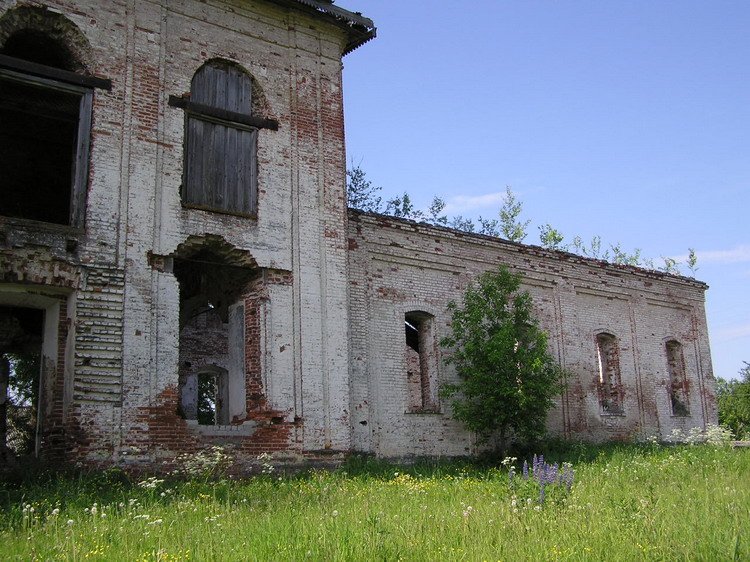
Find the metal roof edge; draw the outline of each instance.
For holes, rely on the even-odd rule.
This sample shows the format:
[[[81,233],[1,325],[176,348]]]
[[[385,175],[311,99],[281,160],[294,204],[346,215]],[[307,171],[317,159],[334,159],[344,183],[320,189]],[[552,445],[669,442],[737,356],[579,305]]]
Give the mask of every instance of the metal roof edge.
[[[359,13],[352,12],[343,8],[333,5],[333,0],[269,0],[275,3],[288,6],[293,5],[297,7],[304,6],[319,14],[323,14],[333,20],[340,27],[344,28],[347,32],[347,43],[342,54],[345,55],[376,37],[376,28],[373,21]]]

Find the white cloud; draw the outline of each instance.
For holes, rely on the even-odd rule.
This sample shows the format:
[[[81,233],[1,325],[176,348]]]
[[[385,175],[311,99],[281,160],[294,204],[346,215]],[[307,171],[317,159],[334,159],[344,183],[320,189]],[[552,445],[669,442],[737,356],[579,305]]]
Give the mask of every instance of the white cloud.
[[[725,250],[702,251],[696,250],[698,265],[711,263],[716,264],[724,264],[750,262],[750,245],[739,245],[734,248]],[[688,256],[686,254],[674,258],[681,262],[686,262]]]
[[[488,208],[494,213],[503,202],[506,194],[505,190],[497,192],[474,196],[465,196],[461,195],[451,197],[446,200],[446,206],[444,212],[448,214],[459,214],[477,210],[484,210]]]

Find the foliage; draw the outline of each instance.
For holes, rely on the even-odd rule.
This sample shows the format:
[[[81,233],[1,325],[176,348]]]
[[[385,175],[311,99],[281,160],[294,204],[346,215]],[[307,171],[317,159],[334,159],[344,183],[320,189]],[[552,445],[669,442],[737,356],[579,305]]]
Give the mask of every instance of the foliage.
[[[725,426],[711,424],[707,424],[706,428],[696,427],[692,427],[686,432],[679,428],[673,429],[669,435],[664,438],[665,442],[691,445],[706,444],[714,446],[725,446],[730,444],[732,439],[732,431]]]
[[[484,235],[491,236],[500,237],[500,228],[499,221],[495,219],[486,219],[481,216],[478,218],[479,226],[479,233]]]
[[[552,398],[560,392],[562,371],[547,349],[547,336],[539,327],[532,314],[532,299],[528,292],[519,292],[521,277],[502,266],[497,272],[485,272],[467,289],[461,307],[452,301],[448,306],[452,314],[451,333],[441,341],[441,345],[454,351],[446,360],[455,365],[460,383],[443,385],[442,392],[445,397],[453,397],[453,415],[483,441],[496,434],[502,449],[511,430],[521,439],[530,440],[544,434],[547,411],[553,405]]]
[[[544,503],[539,504],[539,490],[530,455],[504,465],[479,465],[465,461],[419,462],[405,467],[362,456],[334,471],[315,470],[295,475],[271,474],[238,481],[225,479],[202,483],[144,478],[134,483],[102,473],[75,476],[56,473],[18,485],[0,484],[0,555],[8,560],[398,560],[750,560],[746,513],[750,510],[750,450],[693,446],[614,445],[596,446],[578,444],[554,454],[544,450],[546,466],[572,462],[576,479],[568,493],[566,483],[546,486]],[[522,478],[523,460],[530,464],[528,481]],[[510,467],[515,473],[512,483],[509,478]]]
[[[38,353],[7,353],[10,364],[10,375],[8,385],[8,391],[11,402],[15,405],[20,406],[31,406],[37,403],[39,388],[40,357]]]
[[[435,196],[432,201],[427,211],[427,215],[426,217],[428,222],[436,226],[448,226],[448,219],[446,215],[442,214],[446,206],[445,202],[442,198]]]
[[[692,275],[694,276],[696,272],[699,268],[697,266],[698,260],[696,252],[694,248],[688,248],[688,257],[686,263],[687,266]]]
[[[562,245],[565,236],[558,230],[554,228],[548,223],[539,227],[540,233],[540,240],[541,246],[547,249],[558,250],[564,250],[568,248]]]
[[[450,219],[449,226],[452,228],[466,232],[473,233],[475,232],[476,227],[472,219],[463,217],[462,215],[458,215]]]
[[[386,202],[385,213],[386,214],[399,218],[418,221],[423,220],[424,214],[421,210],[417,209],[411,199],[408,193],[404,191],[403,196],[397,196],[391,199]]]
[[[207,449],[199,451],[195,453],[185,453],[178,456],[175,460],[176,468],[172,471],[172,475],[191,480],[208,482],[210,480],[222,477],[233,463],[233,457],[227,453],[224,447],[216,445]]]
[[[669,274],[673,274],[680,275],[679,262],[674,258],[662,256],[664,265],[658,269],[665,273]]]
[[[503,204],[499,212],[499,219],[489,219],[479,216],[476,222],[472,219],[461,215],[450,217],[445,214],[446,201],[435,195],[426,211],[418,209],[407,192],[387,200],[384,208],[381,196],[376,195],[382,188],[373,186],[360,166],[352,166],[347,172],[347,187],[349,206],[369,212],[382,213],[403,219],[426,222],[438,226],[446,226],[466,232],[505,238],[514,242],[522,242],[526,238],[530,220],[522,221],[520,217],[524,206],[508,185]],[[679,261],[675,258],[662,256],[663,265],[656,266],[653,259],[643,257],[641,249],[637,248],[631,252],[624,249],[620,243],[604,245],[600,236],[596,235],[587,243],[579,236],[574,236],[570,244],[563,244],[564,236],[559,230],[547,223],[538,227],[540,232],[540,243],[543,248],[554,250],[571,251],[585,257],[622,265],[640,267],[675,275],[681,274]],[[693,276],[697,270],[697,254],[693,248],[689,248],[685,264]]]
[[[218,382],[216,376],[198,375],[197,402],[197,419],[200,425],[216,425],[216,406],[217,386]]]
[[[522,203],[517,199],[510,186],[506,186],[506,194],[504,203],[500,210],[500,231],[503,237],[514,242],[522,242],[527,235],[527,230],[530,220],[520,222],[519,218],[522,211]]]
[[[745,366],[739,371],[741,379],[728,381],[721,378],[717,378],[717,395],[719,414],[719,422],[731,429],[737,439],[750,439],[750,363],[744,362]]]
[[[10,374],[8,382],[8,409],[7,413],[8,431],[8,445],[16,455],[28,455],[34,451],[36,432],[36,423],[39,387],[40,359],[39,353],[10,353],[5,354],[10,364]]]
[[[378,186],[373,186],[371,181],[366,178],[366,174],[360,165],[352,166],[346,171],[347,181],[347,189],[348,205],[353,208],[368,212],[378,213],[382,212],[382,198],[377,194],[383,189]]]

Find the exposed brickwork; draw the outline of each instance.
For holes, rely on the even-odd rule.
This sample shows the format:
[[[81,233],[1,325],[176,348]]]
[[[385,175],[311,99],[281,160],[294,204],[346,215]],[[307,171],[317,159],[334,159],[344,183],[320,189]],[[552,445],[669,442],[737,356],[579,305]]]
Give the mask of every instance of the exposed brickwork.
[[[349,274],[351,309],[351,352],[354,448],[388,456],[415,454],[464,454],[473,450],[472,439],[450,417],[449,405],[441,403],[442,415],[416,416],[409,413],[410,380],[404,354],[389,351],[403,345],[403,312],[432,306],[438,338],[447,333],[450,317],[445,303],[460,298],[464,289],[477,274],[503,264],[523,275],[523,287],[532,294],[540,324],[550,335],[550,349],[573,375],[549,419],[549,430],[564,436],[595,440],[630,439],[649,434],[668,435],[674,427],[700,427],[717,420],[704,311],[704,283],[608,264],[575,256],[385,217],[351,212],[349,228]],[[685,349],[685,380],[690,403],[702,404],[685,416],[672,415],[670,376],[665,341],[678,340]],[[610,384],[601,384],[597,338],[602,333],[614,335],[617,343],[605,353]],[[453,380],[455,373],[441,360],[439,375],[441,381]]]
[[[523,274],[556,355],[574,374],[550,419],[550,429],[563,435],[599,440],[703,424],[717,418],[701,284],[382,217],[347,215],[341,57],[352,29],[322,13],[263,0],[200,1],[42,0],[29,9],[14,0],[0,0],[0,43],[24,25],[47,33],[72,56],[69,70],[112,80],[112,90],[94,89],[84,229],[0,217],[0,304],[45,309],[46,412],[40,437],[43,456],[98,466],[119,464],[142,470],[168,468],[177,456],[220,443],[236,454],[238,471],[262,452],[275,452],[287,462],[334,458],[357,449],[385,456],[466,454],[475,451],[472,439],[450,417],[450,409],[437,398],[437,385],[452,376],[437,347],[430,347],[419,360],[429,362],[409,392],[404,347],[404,315],[415,310],[429,316],[434,339],[445,333],[447,306],[479,272],[504,262]],[[252,78],[252,114],[278,121],[278,129],[258,131],[258,206],[253,218],[183,207],[185,110],[168,104],[169,95],[189,99],[193,74],[209,59],[226,59]],[[189,365],[215,368],[227,377],[231,415],[228,422],[209,427],[187,418],[182,401]],[[601,416],[595,336],[603,330],[618,337],[623,416]],[[673,416],[670,397],[677,387],[665,355],[665,341],[681,344],[688,416]],[[210,303],[216,315],[199,326],[189,319]]]

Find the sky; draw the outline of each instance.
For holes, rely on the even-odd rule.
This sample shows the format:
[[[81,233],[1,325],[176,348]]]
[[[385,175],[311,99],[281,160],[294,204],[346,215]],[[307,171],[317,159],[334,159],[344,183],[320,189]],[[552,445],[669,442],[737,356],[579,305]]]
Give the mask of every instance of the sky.
[[[407,191],[418,206],[425,209],[435,194],[446,200],[448,215],[496,218],[507,185],[523,203],[523,217],[532,220],[525,243],[539,244],[538,227],[547,222],[562,232],[569,243],[576,234],[587,240],[599,235],[606,244],[620,243],[630,252],[639,247],[645,257],[686,257],[688,248],[696,249],[699,265],[694,277],[707,283],[706,307],[715,376],[733,378],[750,358],[750,37],[750,1],[725,1],[477,0],[471,1],[337,0],[337,5],[374,19],[378,37],[344,57],[344,87],[347,155],[388,198]]]

